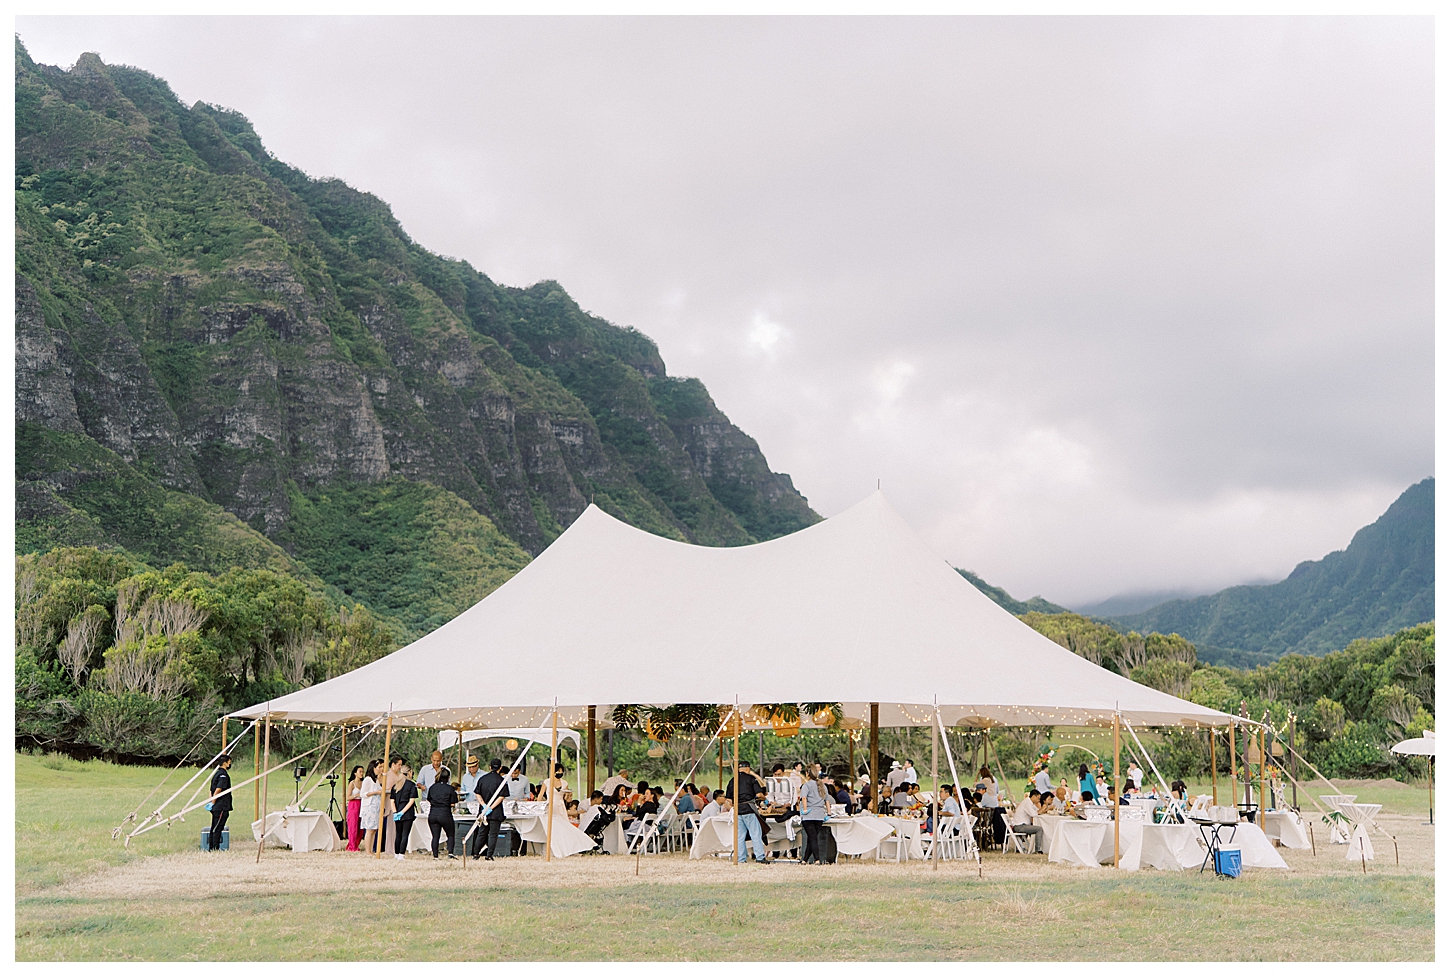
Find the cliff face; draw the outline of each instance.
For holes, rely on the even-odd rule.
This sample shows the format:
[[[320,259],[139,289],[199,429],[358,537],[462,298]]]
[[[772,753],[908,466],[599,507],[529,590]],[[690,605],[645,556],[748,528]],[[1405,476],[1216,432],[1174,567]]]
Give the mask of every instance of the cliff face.
[[[16,63],[17,423],[90,441],[117,459],[104,468],[221,507],[260,535],[295,550],[295,505],[338,487],[403,481],[429,483],[455,495],[528,553],[538,553],[590,502],[648,531],[705,544],[734,546],[791,532],[819,519],[785,476],[771,472],[757,445],[718,410],[698,381],[672,379],[650,339],[586,313],[553,281],[521,289],[501,287],[466,263],[435,256],[410,240],[382,201],[332,180],[315,180],[271,157],[245,118],[203,103],[187,108],[156,77],[85,54],[70,72],[34,64],[21,46]],[[17,471],[34,508],[16,512],[22,524],[77,504],[58,472]],[[106,513],[87,510],[102,534],[118,539]],[[63,520],[50,519],[47,537],[64,544]]]

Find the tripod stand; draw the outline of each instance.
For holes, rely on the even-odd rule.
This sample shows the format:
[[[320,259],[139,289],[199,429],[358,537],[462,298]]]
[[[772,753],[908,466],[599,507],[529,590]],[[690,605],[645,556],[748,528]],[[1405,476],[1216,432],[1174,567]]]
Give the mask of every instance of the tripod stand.
[[[327,777],[330,788],[330,797],[327,812],[328,821],[339,822],[344,820],[342,807],[336,800],[335,794],[338,775],[334,773]]]

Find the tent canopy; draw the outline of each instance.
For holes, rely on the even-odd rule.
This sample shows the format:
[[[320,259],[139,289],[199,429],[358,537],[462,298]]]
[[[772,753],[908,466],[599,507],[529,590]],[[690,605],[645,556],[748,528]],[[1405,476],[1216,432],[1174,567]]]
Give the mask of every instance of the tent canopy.
[[[1421,737],[1409,739],[1402,741],[1391,747],[1391,753],[1406,755],[1427,756],[1434,757],[1436,753],[1434,732],[1426,729]]]
[[[781,538],[738,548],[703,547],[665,539],[629,526],[592,505],[538,557],[499,589],[447,624],[400,650],[330,681],[233,713],[240,717],[328,723],[358,722],[392,712],[395,724],[424,727],[478,728],[539,726],[557,706],[561,724],[580,726],[591,703],[603,720],[613,704],[840,702],[849,717],[865,720],[874,701],[884,726],[929,724],[936,704],[948,726],[1110,724],[1115,710],[1134,725],[1225,725],[1232,717],[1130,681],[1081,658],[1030,628],[986,597],[925,545],[879,492],[835,517]]]

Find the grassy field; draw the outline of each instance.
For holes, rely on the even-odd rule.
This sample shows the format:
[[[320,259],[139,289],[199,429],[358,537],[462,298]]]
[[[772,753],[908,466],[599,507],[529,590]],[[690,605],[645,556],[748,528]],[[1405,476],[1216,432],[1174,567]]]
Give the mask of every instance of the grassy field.
[[[1211,960],[1269,959],[1324,960],[1433,959],[1433,837],[1424,821],[1425,791],[1380,783],[1350,787],[1365,800],[1386,804],[1381,823],[1399,839],[1400,866],[1387,839],[1375,837],[1380,856],[1366,875],[1337,848],[1311,853],[1283,850],[1291,872],[1249,871],[1237,881],[1215,880],[1210,874],[1124,873],[1048,865],[1041,856],[987,854],[980,879],[975,865],[909,866],[845,863],[831,867],[744,866],[665,855],[646,858],[637,877],[633,858],[584,857],[545,864],[537,857],[462,865],[415,856],[402,863],[351,854],[266,851],[259,865],[239,829],[237,850],[215,855],[196,851],[202,817],[137,838],[128,850],[110,839],[111,829],[160,779],[158,770],[17,756],[16,957],[22,960],[345,960],[362,958],[479,960],[696,959],[1017,959],[1021,958]],[[273,780],[272,797],[292,797],[291,776]]]

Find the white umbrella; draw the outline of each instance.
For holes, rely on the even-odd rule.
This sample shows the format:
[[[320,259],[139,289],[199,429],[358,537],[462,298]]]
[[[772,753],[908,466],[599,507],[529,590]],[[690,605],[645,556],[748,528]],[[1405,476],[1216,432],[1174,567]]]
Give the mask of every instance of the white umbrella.
[[[1421,737],[1405,740],[1391,747],[1391,752],[1396,754],[1407,755],[1425,756],[1429,758],[1430,819],[1430,823],[1434,824],[1433,791],[1433,773],[1436,751],[1434,730],[1424,730]]]

